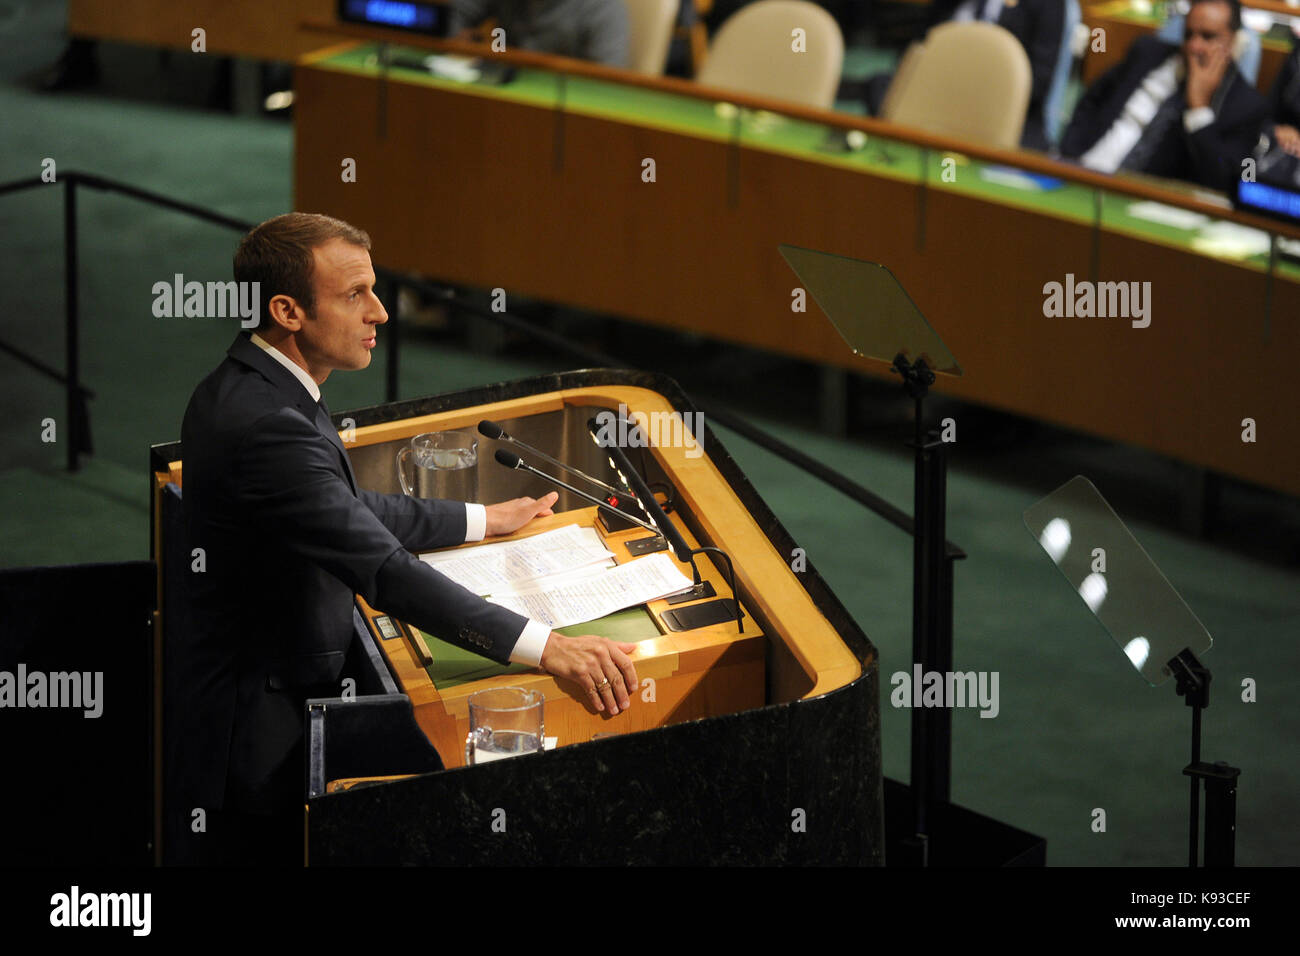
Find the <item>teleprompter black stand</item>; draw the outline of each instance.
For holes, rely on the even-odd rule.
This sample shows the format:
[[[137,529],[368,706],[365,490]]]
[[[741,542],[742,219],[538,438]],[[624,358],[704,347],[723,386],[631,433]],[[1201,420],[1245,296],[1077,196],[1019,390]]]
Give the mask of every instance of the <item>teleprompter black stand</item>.
[[[1182,773],[1190,778],[1189,842],[1189,867],[1194,868],[1198,865],[1199,798],[1203,781],[1206,793],[1204,867],[1209,868],[1228,868],[1235,865],[1236,782],[1241,770],[1221,762],[1212,764],[1201,761],[1201,713],[1209,704],[1210,673],[1189,649],[1184,649],[1178,656],[1170,660],[1167,667],[1175,674],[1177,694],[1185,698],[1186,705],[1192,708],[1191,761]]]
[[[1189,867],[1198,866],[1199,805],[1202,782],[1206,792],[1204,867],[1230,867],[1234,865],[1237,767],[1201,761],[1201,715],[1209,703],[1210,672],[1196,656],[1212,647],[1211,636],[1093,484],[1078,475],[1024,511],[1025,525],[1056,565],[1072,589],[1079,594],[1143,678],[1154,687],[1174,677],[1177,692],[1192,709],[1191,761],[1182,772],[1190,778]]]
[[[779,251],[855,354],[890,363],[890,369],[901,376],[903,389],[915,404],[914,462],[913,663],[923,673],[952,671],[952,570],[946,559],[946,490],[947,446],[937,431],[926,431],[922,403],[937,373],[961,375],[957,361],[889,270],[879,264],[783,245]],[[931,863],[932,819],[949,803],[951,767],[951,712],[948,708],[912,706],[911,771],[912,833],[891,850],[889,864],[924,868]]]
[[[904,391],[914,400],[914,513],[915,517],[913,579],[913,663],[921,665],[922,673],[951,671],[953,662],[950,579],[945,582],[943,560],[946,532],[946,489],[947,443],[940,440],[938,432],[924,430],[923,399],[936,378],[923,357],[910,364],[902,351],[895,356],[891,369],[900,374]],[[926,867],[929,862],[930,818],[937,802],[948,800],[951,759],[951,710],[921,707],[913,700],[912,717],[911,782],[914,805],[914,837],[902,843],[910,853],[908,859],[895,862],[914,867]]]

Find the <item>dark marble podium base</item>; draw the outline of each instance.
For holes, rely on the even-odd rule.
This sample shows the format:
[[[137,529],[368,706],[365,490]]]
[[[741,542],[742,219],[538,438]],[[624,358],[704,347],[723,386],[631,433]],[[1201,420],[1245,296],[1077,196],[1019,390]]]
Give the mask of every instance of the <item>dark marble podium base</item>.
[[[883,861],[883,811],[879,749],[877,672],[874,667],[853,683],[823,696],[566,747],[547,753],[447,771],[311,799],[309,810],[309,861],[311,865],[399,864],[410,865],[696,865],[797,864],[880,865]]]

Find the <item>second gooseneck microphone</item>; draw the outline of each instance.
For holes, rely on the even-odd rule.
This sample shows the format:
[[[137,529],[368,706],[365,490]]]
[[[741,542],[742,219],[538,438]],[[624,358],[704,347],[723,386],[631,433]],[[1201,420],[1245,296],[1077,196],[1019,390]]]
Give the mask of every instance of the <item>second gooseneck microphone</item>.
[[[654,526],[613,506],[609,502],[574,487],[563,481],[537,469],[522,460],[520,456],[505,449],[497,449],[494,456],[496,461],[507,468],[524,470],[580,497],[615,515],[657,535],[661,534],[660,530]]]
[[[564,471],[577,475],[593,485],[602,489],[614,497],[615,501],[610,504],[617,504],[621,500],[629,497],[629,489],[621,491],[602,481],[556,459],[508,434],[498,423],[485,419],[478,424],[478,430],[481,435],[490,439],[507,442],[518,447]],[[497,460],[502,461],[498,454]]]

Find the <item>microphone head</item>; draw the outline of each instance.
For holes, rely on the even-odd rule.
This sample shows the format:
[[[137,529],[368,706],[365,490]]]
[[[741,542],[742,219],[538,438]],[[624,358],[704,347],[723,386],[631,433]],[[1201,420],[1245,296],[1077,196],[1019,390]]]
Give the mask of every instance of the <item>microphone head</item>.
[[[516,469],[522,464],[520,456],[505,449],[498,449],[495,453],[495,459],[499,464],[512,469]]]
[[[490,439],[499,439],[506,434],[500,425],[490,420],[484,419],[478,425],[478,430],[481,435]]]

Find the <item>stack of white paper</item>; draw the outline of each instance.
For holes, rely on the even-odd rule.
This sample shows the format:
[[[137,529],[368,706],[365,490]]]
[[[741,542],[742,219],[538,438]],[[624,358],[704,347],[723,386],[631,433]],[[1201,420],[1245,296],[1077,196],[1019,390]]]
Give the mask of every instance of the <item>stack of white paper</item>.
[[[1245,259],[1254,256],[1268,254],[1270,243],[1268,233],[1227,221],[1216,221],[1200,231],[1192,241],[1192,246],[1196,251],[1219,258],[1236,259]]]
[[[552,576],[565,574],[594,565],[608,567],[614,563],[614,555],[606,549],[593,528],[582,528],[575,524],[523,539],[488,544],[447,552],[425,554],[420,558],[443,574],[475,593],[485,595],[504,589],[511,589]]]
[[[660,552],[619,566],[593,529],[573,525],[516,541],[500,542],[448,552],[421,555],[422,559],[443,574],[486,599],[553,628],[593,621],[619,610],[682,592],[693,584],[679,570],[668,554]]]
[[[510,594],[490,594],[487,600],[554,628],[595,620],[622,609],[665,597],[689,589],[693,583],[681,573],[667,553],[659,552],[582,579]]]

